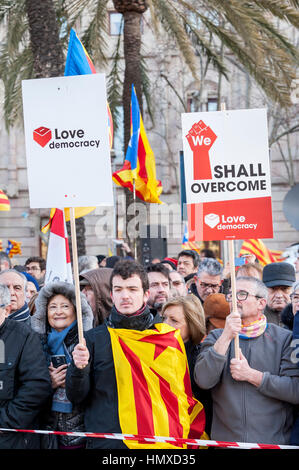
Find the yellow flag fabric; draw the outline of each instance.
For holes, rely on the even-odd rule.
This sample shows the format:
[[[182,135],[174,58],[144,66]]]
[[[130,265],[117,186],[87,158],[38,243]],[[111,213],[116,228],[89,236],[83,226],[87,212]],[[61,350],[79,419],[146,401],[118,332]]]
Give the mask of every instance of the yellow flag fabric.
[[[239,256],[250,253],[254,254],[258,260],[261,265],[264,266],[270,263],[283,261],[282,255],[282,251],[272,251],[268,249],[262,240],[258,239],[245,239],[241,247],[240,251]]]
[[[75,219],[78,218],[82,217],[88,214],[93,211],[97,207],[76,207],[75,210]],[[47,233],[51,226],[51,222],[55,213],[56,209],[57,208],[52,208],[50,213],[50,217],[48,223],[41,229],[42,233]],[[66,222],[70,220],[70,209],[68,208],[64,208],[64,213]]]
[[[133,330],[108,328],[110,334],[117,382],[119,415],[120,424],[122,432],[141,436],[155,436],[181,438],[193,437],[198,439],[207,437],[204,433],[205,417],[202,404],[192,397],[190,378],[185,348],[179,331],[165,324],[155,324],[155,329],[141,331]],[[178,446],[168,443],[156,442],[146,443],[142,441],[130,441],[124,441],[129,448],[136,449],[169,449],[186,448],[186,446]]]
[[[4,192],[0,189],[0,211],[10,211],[10,203],[8,198]]]

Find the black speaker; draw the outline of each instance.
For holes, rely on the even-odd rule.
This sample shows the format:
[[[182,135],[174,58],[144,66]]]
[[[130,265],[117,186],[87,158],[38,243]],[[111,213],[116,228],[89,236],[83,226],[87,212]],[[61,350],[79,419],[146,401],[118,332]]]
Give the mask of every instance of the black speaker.
[[[141,263],[145,266],[149,265],[154,258],[158,258],[161,260],[167,256],[167,248],[166,227],[159,225],[148,225],[141,228],[140,245],[141,259]]]

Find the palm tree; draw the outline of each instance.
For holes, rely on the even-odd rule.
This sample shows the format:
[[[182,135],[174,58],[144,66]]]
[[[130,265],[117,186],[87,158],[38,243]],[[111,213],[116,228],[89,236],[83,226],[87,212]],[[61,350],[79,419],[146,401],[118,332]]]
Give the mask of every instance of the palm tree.
[[[277,20],[299,27],[299,0],[232,0],[224,2],[217,0],[113,0],[114,9],[122,14],[124,19],[124,43],[125,75],[123,97],[126,111],[125,118],[127,123],[129,113],[127,103],[130,98],[130,85],[134,81],[140,103],[142,85],[140,64],[141,48],[140,21],[146,10],[150,8],[152,25],[156,31],[163,29],[175,41],[194,77],[197,78],[196,55],[201,54],[207,55],[214,66],[224,75],[226,70],[219,56],[219,51],[222,43],[230,51],[273,101],[285,106],[290,105],[290,84],[295,76],[295,68],[298,64],[298,51],[280,31],[276,25]],[[32,17],[38,13],[39,8],[34,1],[19,0],[15,2],[0,0],[0,24],[6,22],[8,32],[1,50],[0,63],[0,75],[4,82],[6,89],[5,113],[8,125],[15,120],[19,106],[20,81],[24,78],[32,77],[32,69],[34,45],[30,48],[28,31],[34,23],[33,18],[28,22],[29,6]],[[81,37],[84,44],[96,63],[100,65],[107,61],[105,46],[105,31],[107,31],[107,20],[108,0],[49,0],[41,2],[45,11],[50,3],[55,9],[58,23],[66,22],[68,27],[60,36],[61,42],[67,39],[69,30],[81,16],[89,20]],[[217,40],[212,48],[207,38],[208,33]],[[127,124],[125,133],[127,142],[129,125]],[[45,30],[41,30],[46,37],[49,33]],[[48,25],[53,24],[53,16]]]
[[[21,78],[44,78],[64,75],[64,57],[62,45],[60,40],[58,23],[56,15],[56,11],[53,0],[43,0],[41,3],[34,0],[24,0],[26,1],[12,2],[16,5],[9,5],[10,26],[13,26],[12,29],[8,28],[8,39],[7,46],[10,46],[10,40],[15,41],[14,45],[15,51],[19,47],[18,40],[24,32],[29,30],[29,36],[30,40],[26,46],[28,47],[21,47],[19,53],[20,64],[17,64],[17,71],[20,65],[23,65],[24,77],[21,73]],[[76,220],[77,243],[79,256],[85,254],[85,226],[83,217]],[[6,86],[19,97],[19,92],[18,85],[15,80],[9,81],[13,73],[10,69],[6,82]],[[10,61],[14,58],[9,57],[10,51],[9,47],[3,51],[2,60]],[[24,18],[24,24],[19,24],[20,15],[26,11],[26,18]],[[6,104],[10,110],[11,103],[6,98]],[[2,68],[2,77],[4,76]]]

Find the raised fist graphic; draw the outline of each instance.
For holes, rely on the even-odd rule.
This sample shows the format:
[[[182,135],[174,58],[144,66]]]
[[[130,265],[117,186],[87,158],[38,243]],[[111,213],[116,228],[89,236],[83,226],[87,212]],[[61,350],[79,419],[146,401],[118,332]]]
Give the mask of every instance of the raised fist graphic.
[[[191,149],[193,152],[193,158],[194,180],[212,179],[212,175],[210,162],[209,151],[215,141],[217,137],[210,127],[205,124],[201,119],[199,122],[194,124],[186,136]]]

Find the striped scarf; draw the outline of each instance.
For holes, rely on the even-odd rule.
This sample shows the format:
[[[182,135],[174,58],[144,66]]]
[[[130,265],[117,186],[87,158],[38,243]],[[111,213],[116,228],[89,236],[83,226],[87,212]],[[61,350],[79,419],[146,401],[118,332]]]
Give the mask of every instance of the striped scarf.
[[[263,334],[267,327],[267,321],[266,317],[263,313],[262,316],[257,320],[245,326],[243,324],[239,335],[239,337],[244,339],[248,339],[255,338]]]
[[[14,312],[9,315],[9,318],[19,322],[23,322],[29,319],[30,318],[30,314],[29,309],[27,303],[25,303],[22,308],[21,308]]]

